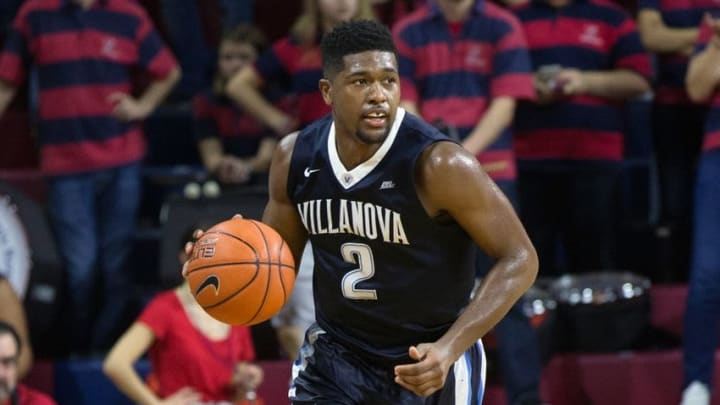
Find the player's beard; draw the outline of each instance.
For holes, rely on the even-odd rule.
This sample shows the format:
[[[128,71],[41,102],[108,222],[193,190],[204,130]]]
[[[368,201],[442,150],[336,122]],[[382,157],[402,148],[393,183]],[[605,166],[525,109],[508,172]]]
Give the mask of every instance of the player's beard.
[[[362,142],[368,145],[374,145],[383,143],[387,138],[389,134],[391,129],[391,125],[388,125],[385,129],[381,137],[373,136],[366,134],[363,130],[359,129],[356,132],[356,138]]]

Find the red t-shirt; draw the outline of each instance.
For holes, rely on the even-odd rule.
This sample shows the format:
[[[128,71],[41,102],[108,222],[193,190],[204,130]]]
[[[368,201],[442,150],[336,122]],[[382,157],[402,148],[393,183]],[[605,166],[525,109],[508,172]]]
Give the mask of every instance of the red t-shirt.
[[[254,360],[255,354],[250,331],[247,327],[233,326],[227,338],[220,341],[212,341],[193,326],[174,290],[161,293],[150,302],[137,321],[149,327],[155,335],[155,341],[149,351],[149,355],[153,376],[157,384],[156,392],[162,399],[189,385],[201,394],[203,401],[226,401],[231,399],[228,387],[236,362]]]
[[[18,398],[18,405],[56,405],[56,402],[51,398],[45,394],[20,384],[17,388]],[[10,399],[0,404],[1,405],[11,405]]]

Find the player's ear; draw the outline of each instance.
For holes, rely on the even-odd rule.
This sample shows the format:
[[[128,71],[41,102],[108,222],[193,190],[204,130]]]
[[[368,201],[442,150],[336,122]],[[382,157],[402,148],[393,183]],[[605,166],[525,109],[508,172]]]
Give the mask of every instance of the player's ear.
[[[319,81],[319,89],[321,93],[325,103],[329,106],[332,104],[331,85],[330,81],[324,78]]]

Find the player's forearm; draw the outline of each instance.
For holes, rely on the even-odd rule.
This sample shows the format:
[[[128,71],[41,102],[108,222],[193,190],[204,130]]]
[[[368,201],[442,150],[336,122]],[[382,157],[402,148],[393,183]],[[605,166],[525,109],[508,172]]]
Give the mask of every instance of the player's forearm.
[[[167,77],[152,82],[138,99],[138,101],[144,108],[146,115],[150,115],[167,96],[172,89],[179,80],[181,76],[180,68],[176,67],[169,73]]]
[[[535,281],[538,269],[538,260],[534,249],[530,247],[519,251],[516,255],[499,260],[483,281],[476,291],[473,299],[462,314],[440,340],[439,342],[450,350],[455,360],[478,340],[487,334],[507,313],[515,303]]]
[[[290,127],[290,118],[267,100],[259,90],[261,84],[261,80],[251,67],[245,67],[230,80],[227,85],[226,90],[227,95],[241,107],[262,123],[271,128],[279,135],[286,135],[285,129]]]
[[[702,52],[697,55],[690,61],[686,78],[686,89],[690,98],[696,102],[702,102],[707,100],[714,92],[717,85],[720,80],[720,46],[711,41]]]
[[[636,97],[641,95],[645,92],[649,91],[650,87],[648,81],[639,74],[633,71],[622,69],[607,71],[591,71],[583,72],[586,90],[586,94],[611,99],[626,99]]]
[[[493,100],[482,118],[473,131],[463,142],[463,147],[474,155],[484,150],[496,140],[501,134],[511,123],[514,115],[515,107],[515,99],[508,97],[500,97]]]

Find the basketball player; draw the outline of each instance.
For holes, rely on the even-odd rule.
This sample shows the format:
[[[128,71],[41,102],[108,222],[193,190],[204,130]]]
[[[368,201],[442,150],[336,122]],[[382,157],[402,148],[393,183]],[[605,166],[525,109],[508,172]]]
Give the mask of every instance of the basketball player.
[[[480,338],[499,321],[536,278],[537,256],[522,226],[508,202],[470,153],[418,118],[398,108],[399,96],[398,66],[391,34],[383,24],[362,20],[342,24],[324,36],[321,46],[324,78],[318,83],[324,99],[332,108],[332,114],[283,139],[274,155],[270,175],[270,198],[262,220],[283,235],[298,259],[308,237],[312,241],[315,261],[314,290],[317,323],[309,329],[294,370],[289,396],[293,404],[480,404],[484,388],[485,363]],[[476,245],[497,260],[473,299],[469,299],[473,284]]]

